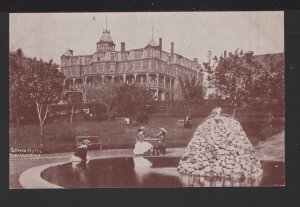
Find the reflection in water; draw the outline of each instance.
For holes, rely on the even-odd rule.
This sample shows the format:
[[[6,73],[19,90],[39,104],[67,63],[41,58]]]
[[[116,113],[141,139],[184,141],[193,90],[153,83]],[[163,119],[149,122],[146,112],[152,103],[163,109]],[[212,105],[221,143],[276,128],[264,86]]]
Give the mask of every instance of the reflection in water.
[[[174,157],[129,157],[125,158],[112,158],[91,160],[88,164],[84,162],[78,163],[70,163],[49,167],[41,173],[41,177],[46,180],[57,185],[68,188],[90,188],[113,187],[170,187],[229,187],[264,186],[280,186],[284,185],[284,163],[280,162],[262,162],[264,174],[258,177],[254,177],[242,179],[208,177],[191,176],[180,174],[177,170],[177,166],[180,158]]]
[[[140,184],[144,183],[144,180],[148,178],[151,174],[158,174],[162,176],[170,176],[177,177],[182,186],[187,187],[242,187],[259,186],[263,177],[263,175],[248,177],[250,178],[227,178],[215,177],[193,176],[181,174],[177,171],[177,168],[171,167],[166,167],[152,168],[153,163],[147,159],[143,157],[134,157],[134,169],[137,179]]]
[[[134,165],[134,170],[137,180],[139,184],[142,184],[145,177],[146,176],[148,175],[151,169],[152,163],[148,160],[141,156],[136,156],[138,157],[133,157]]]
[[[243,187],[260,186],[263,176],[261,175],[256,177],[242,178],[231,178],[211,177],[190,176],[188,175],[180,175],[181,181],[183,186],[188,187]]]
[[[77,175],[78,182],[84,183],[88,181],[87,174],[87,161],[81,161],[79,162],[73,162],[71,163],[72,169],[74,175]]]

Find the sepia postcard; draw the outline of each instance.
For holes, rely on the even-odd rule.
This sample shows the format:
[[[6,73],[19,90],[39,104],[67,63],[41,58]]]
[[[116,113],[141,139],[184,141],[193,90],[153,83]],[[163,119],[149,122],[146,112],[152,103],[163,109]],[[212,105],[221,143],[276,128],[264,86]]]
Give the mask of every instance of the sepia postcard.
[[[10,13],[9,19],[9,189],[112,188],[257,187],[285,187],[285,98],[284,11],[244,11],[240,12],[143,12],[53,13]]]

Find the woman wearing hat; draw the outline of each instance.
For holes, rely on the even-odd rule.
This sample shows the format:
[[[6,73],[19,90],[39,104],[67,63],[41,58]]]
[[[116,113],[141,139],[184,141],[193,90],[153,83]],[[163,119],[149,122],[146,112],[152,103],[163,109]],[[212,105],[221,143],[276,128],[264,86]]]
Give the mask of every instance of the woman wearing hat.
[[[165,136],[166,136],[167,130],[163,128],[159,128],[159,130],[160,130],[158,135],[159,137],[159,141],[154,145],[153,154],[154,156],[155,152],[158,156],[161,152],[164,155],[166,153],[166,149]]]
[[[147,152],[154,147],[153,146],[153,145],[148,142],[144,141],[145,137],[145,129],[142,125],[138,130],[138,134],[137,135],[135,147],[133,151],[134,154],[137,155],[145,155],[143,154]]]
[[[90,146],[90,141],[88,139],[84,139],[82,144],[78,147],[76,151],[71,158],[70,162],[78,162],[87,161],[87,151],[89,144]]]

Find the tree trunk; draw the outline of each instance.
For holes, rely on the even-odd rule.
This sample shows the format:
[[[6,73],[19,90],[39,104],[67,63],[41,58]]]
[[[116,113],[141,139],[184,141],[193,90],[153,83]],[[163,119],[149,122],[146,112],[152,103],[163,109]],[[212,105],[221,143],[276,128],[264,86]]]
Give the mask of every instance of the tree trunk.
[[[234,107],[232,118],[233,120],[235,115],[236,109],[236,107]]]
[[[270,127],[272,127],[272,123],[274,118],[273,115],[272,111],[270,110],[269,109],[268,116],[268,123]]]
[[[17,116],[16,119],[17,127],[19,127],[19,123],[20,119],[19,121],[19,116]]]
[[[191,114],[191,107],[192,106],[188,105],[188,115],[190,118]]]
[[[43,126],[44,122],[47,116],[48,111],[48,107],[50,106],[46,106],[46,110],[44,116],[42,114],[43,105],[38,103],[38,101],[36,101],[36,105],[39,119],[40,125],[40,132],[41,138],[40,142],[40,146],[42,149],[44,145],[44,141]]]
[[[41,138],[40,143],[40,147],[43,148],[44,144],[44,138],[43,129],[43,125],[44,124],[40,123],[40,132]]]
[[[73,105],[71,110],[70,123],[72,123],[73,119],[74,109],[74,105]]]
[[[109,121],[111,120],[111,114],[109,109],[107,109],[108,122]]]

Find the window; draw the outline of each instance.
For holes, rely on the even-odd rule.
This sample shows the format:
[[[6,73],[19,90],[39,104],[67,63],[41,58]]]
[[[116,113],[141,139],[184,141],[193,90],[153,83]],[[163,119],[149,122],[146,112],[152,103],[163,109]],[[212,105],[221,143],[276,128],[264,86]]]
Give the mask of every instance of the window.
[[[101,64],[100,67],[102,72],[106,71],[105,70],[105,64]]]
[[[92,69],[92,74],[95,74],[96,72],[96,64]]]
[[[156,62],[155,61],[151,61],[151,69],[156,69]]]
[[[141,62],[136,62],[135,64],[135,68],[136,70],[140,70],[141,68]]]
[[[75,75],[76,70],[75,72],[74,68],[71,68],[70,70],[70,74],[73,75]]]
[[[144,61],[143,64],[143,69],[146,70],[148,69],[148,61]]]
[[[77,61],[77,59],[73,58],[72,64],[75,65],[76,65]]]
[[[112,64],[110,66],[110,72],[112,72],[112,74],[115,70],[115,66],[116,65]]]
[[[150,58],[152,57],[152,54],[150,49],[148,49],[147,52],[147,57]]]
[[[102,69],[102,65],[98,64],[100,65],[97,65],[97,73],[101,73]]]
[[[128,64],[128,70],[133,70],[133,63],[131,62],[129,63]]]
[[[126,60],[126,54],[122,54],[121,56],[121,60],[124,61]]]
[[[137,50],[136,52],[135,50],[134,58],[137,59],[141,59],[142,57],[142,51],[141,50]]]
[[[122,63],[123,64],[119,64],[119,71],[122,72],[123,72],[124,68],[124,64]]]
[[[97,60],[100,61],[100,57],[97,57]]]
[[[115,59],[115,54],[113,53],[111,53],[111,61],[114,61]]]
[[[70,75],[70,70],[66,68],[65,71],[65,75],[68,76]]]
[[[90,57],[85,57],[84,59],[85,65],[91,64],[90,63]]]

